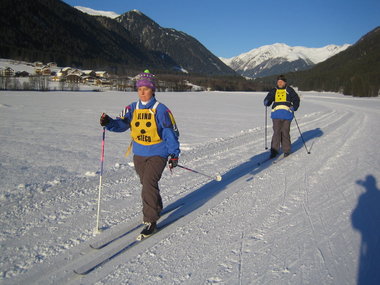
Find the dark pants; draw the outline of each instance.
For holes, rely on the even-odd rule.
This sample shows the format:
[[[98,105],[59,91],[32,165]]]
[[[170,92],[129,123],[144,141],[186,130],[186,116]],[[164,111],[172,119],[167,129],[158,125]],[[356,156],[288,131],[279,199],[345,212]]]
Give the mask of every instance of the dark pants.
[[[143,222],[156,222],[160,217],[160,213],[163,208],[162,200],[160,195],[160,191],[158,185],[160,179],[167,163],[167,159],[159,156],[155,156],[145,157],[134,155],[134,163],[135,169],[140,178],[140,181],[142,185],[142,190],[141,194],[143,207]]]
[[[274,132],[272,137],[271,148],[276,151],[279,152],[280,148],[280,144],[282,147],[282,149],[284,153],[289,153],[291,152],[291,148],[290,129],[291,121],[289,120],[277,119],[272,119],[273,123],[273,130]]]

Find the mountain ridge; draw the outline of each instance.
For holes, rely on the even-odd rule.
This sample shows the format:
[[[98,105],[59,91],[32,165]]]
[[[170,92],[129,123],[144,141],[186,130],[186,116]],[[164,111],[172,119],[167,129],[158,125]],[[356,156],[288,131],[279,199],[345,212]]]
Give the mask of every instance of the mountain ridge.
[[[284,43],[274,43],[276,44],[262,46],[251,50],[247,52],[231,58],[218,57],[221,61],[234,70],[240,75],[253,78],[269,76],[273,74],[285,73],[292,71],[305,70],[348,48],[351,44],[338,45],[332,44],[319,48],[315,48],[300,46],[290,46]],[[128,14],[132,13],[136,13],[142,17],[148,17],[139,10],[132,10],[121,15],[111,11],[99,11],[84,7],[76,6],[74,7],[85,13],[92,15],[100,15],[116,19],[119,18],[118,21],[122,22],[125,16],[128,22]],[[155,32],[158,34],[165,32],[169,35],[175,36],[171,28],[166,29],[155,24],[155,29],[146,35],[140,35],[140,31],[134,30],[135,37],[149,49],[159,49],[150,43],[146,43],[148,37],[152,37]],[[127,24],[125,29],[129,30],[131,27]],[[173,54],[170,52],[166,55]],[[181,37],[179,34],[177,37]]]
[[[300,46],[295,46],[293,47],[283,43],[276,43],[271,45],[267,45],[250,50],[250,51],[231,58],[221,58],[222,61],[233,69],[238,73],[244,76],[252,78],[257,78],[282,73],[307,69],[318,63],[323,61],[346,49],[351,45],[345,44],[341,46],[331,44],[321,48],[311,48]]]
[[[32,1],[10,0],[2,0],[0,4],[0,57],[25,61],[57,62],[59,66],[70,66],[85,69],[102,69],[119,75],[131,73],[148,67],[159,72],[190,72],[207,75],[227,75],[238,76],[235,72],[209,51],[197,40],[183,32],[162,28],[155,22],[140,12],[130,11],[116,18],[100,16],[92,16],[77,9],[59,0],[38,0]],[[143,42],[139,41],[139,33],[143,29],[146,36]],[[155,31],[159,31],[158,35],[150,33],[150,27],[156,27]],[[135,23],[127,23],[122,20],[129,14],[129,19]],[[127,25],[134,28],[132,30],[126,29]],[[177,45],[178,37],[182,38]],[[158,38],[158,45],[154,42]]]
[[[210,75],[236,75],[235,71],[223,63],[218,57],[213,54],[202,44],[198,40],[184,32],[169,28],[164,28],[140,11],[136,10],[132,10],[123,14],[116,19],[122,26],[132,34],[135,39],[147,49],[161,54],[162,57],[168,56],[178,63],[177,70]]]
[[[349,95],[361,97],[375,97],[380,95],[380,25],[363,36],[355,43],[345,50],[333,56],[309,69],[296,72],[290,72],[285,74],[290,84],[304,91],[325,91],[342,93],[345,95]],[[264,78],[258,78],[252,81],[268,88],[273,85],[276,76],[272,75]]]

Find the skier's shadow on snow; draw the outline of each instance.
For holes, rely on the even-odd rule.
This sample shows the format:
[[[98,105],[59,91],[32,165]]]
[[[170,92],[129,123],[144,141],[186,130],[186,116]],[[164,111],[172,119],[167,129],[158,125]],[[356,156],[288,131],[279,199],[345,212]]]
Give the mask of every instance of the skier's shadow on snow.
[[[361,243],[360,248],[357,284],[360,285],[364,285],[380,284],[380,274],[379,270],[380,260],[380,190],[377,186],[376,180],[373,175],[367,175],[364,181],[360,180],[356,181],[357,184],[364,187],[365,191],[359,198],[358,203],[351,216],[353,227],[361,233]]]
[[[269,151],[265,151],[250,158],[250,160],[232,169],[223,175],[222,181],[218,182],[214,180],[206,184],[201,187],[167,206],[163,212],[173,212],[157,226],[162,228],[187,215],[199,208],[225,189],[236,180],[248,174],[252,175],[247,181],[254,179],[254,176],[272,165],[271,162],[264,163],[259,165],[259,163],[267,159],[269,155]],[[317,129],[306,131],[303,136],[305,143],[323,135],[323,131],[319,128],[315,128]],[[292,145],[292,150],[293,154],[303,148],[303,141],[300,136]],[[307,155],[306,150],[305,153]]]
[[[323,135],[323,131],[319,128],[315,128],[317,129],[307,131],[303,133],[302,134],[303,137],[305,141],[306,147],[308,151],[311,152],[314,144],[317,141],[313,139],[315,139],[322,136]],[[295,140],[292,144],[292,151],[293,153],[305,147],[301,136],[299,136],[296,141]],[[306,142],[311,141],[310,145]]]

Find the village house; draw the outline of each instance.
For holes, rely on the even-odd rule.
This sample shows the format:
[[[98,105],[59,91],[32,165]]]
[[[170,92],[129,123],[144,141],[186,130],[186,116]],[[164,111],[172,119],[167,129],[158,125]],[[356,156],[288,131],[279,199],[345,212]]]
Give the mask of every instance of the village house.
[[[74,74],[70,74],[66,76],[66,82],[78,83],[82,82],[82,77],[80,75],[73,73]]]
[[[83,70],[82,72],[82,76],[87,76],[95,78],[96,76],[96,72],[93,70]]]
[[[0,76],[10,77],[15,75],[15,71],[11,68],[9,67],[7,67],[3,69],[0,68]]]
[[[104,71],[96,71],[96,77],[101,78],[108,78],[110,77],[108,72]]]
[[[57,63],[53,62],[50,62],[46,64],[46,66],[52,68],[56,68],[57,67]]]
[[[96,79],[95,83],[97,84],[95,85],[102,86],[109,86],[111,85],[111,81],[109,79],[103,78],[98,78],[100,79]]]
[[[93,70],[83,70],[82,73],[82,82],[85,83],[90,84],[94,84],[94,83],[96,79],[96,72]]]
[[[46,67],[44,67],[43,69],[42,67],[41,74],[42,75],[51,75],[52,72],[50,68]]]
[[[37,62],[39,61],[33,63],[34,68],[35,67],[37,67],[42,68],[44,64],[42,63],[44,62]]]
[[[57,71],[57,76],[59,77],[63,77],[68,75],[71,72],[72,68],[70,67],[66,67],[62,68],[58,73]]]

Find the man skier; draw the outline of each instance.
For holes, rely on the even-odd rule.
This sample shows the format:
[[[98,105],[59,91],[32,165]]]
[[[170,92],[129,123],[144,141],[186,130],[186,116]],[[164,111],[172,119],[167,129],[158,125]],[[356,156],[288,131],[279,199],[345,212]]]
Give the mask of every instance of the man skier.
[[[276,157],[279,153],[281,145],[284,157],[288,156],[291,152],[290,125],[294,116],[293,112],[299,108],[300,98],[293,88],[287,85],[287,81],[284,75],[280,75],[277,79],[277,86],[268,93],[264,100],[264,105],[268,108],[273,102],[271,116],[273,123],[273,130],[274,132],[272,137],[270,153],[270,158]]]

